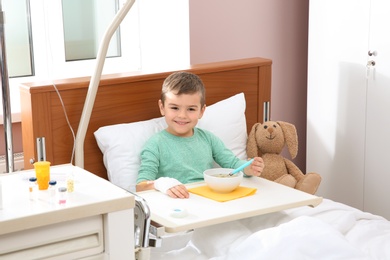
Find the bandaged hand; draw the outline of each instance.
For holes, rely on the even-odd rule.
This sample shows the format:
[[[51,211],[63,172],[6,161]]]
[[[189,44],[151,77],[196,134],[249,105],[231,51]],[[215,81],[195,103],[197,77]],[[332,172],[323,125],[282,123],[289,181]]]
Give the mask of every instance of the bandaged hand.
[[[154,188],[160,191],[165,194],[167,194],[167,191],[171,188],[175,186],[183,184],[181,182],[173,178],[167,177],[161,177],[154,181]]]
[[[179,181],[173,178],[167,177],[161,177],[154,181],[154,188],[157,190],[174,198],[187,198],[189,197],[188,192],[185,186]]]

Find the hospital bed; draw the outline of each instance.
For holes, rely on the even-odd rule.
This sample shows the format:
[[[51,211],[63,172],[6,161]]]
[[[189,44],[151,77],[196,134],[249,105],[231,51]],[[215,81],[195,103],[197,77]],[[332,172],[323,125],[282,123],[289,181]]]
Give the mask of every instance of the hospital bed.
[[[155,210],[154,197],[164,195],[156,192],[138,193],[135,212],[136,232],[135,247],[143,249],[155,246],[148,254],[154,259],[235,259],[239,257],[245,259],[308,259],[313,258],[322,259],[383,259],[390,258],[390,223],[385,219],[333,201],[310,195],[279,207],[268,206],[271,210],[250,211],[227,219],[222,216],[207,223],[196,224],[195,228],[170,229],[161,224],[168,218],[157,214],[160,210]],[[246,135],[254,123],[268,120],[270,116],[269,104],[271,93],[271,60],[262,58],[245,59],[195,65],[189,67],[151,72],[135,72],[102,76],[84,143],[85,169],[127,190],[134,192],[137,163],[137,154],[142,144],[150,135],[165,127],[157,106],[163,80],[173,71],[186,70],[199,75],[205,84],[207,110],[199,126],[216,132],[238,157],[245,158]],[[77,78],[45,82],[28,83],[21,86],[23,144],[26,169],[29,165],[30,159],[37,158],[36,138],[45,137],[46,157],[53,165],[67,163],[72,159],[73,137],[68,125],[59,96],[53,86],[53,82],[60,93],[71,127],[77,130],[90,78]],[[257,195],[261,195],[268,182],[259,178],[262,182],[257,187]],[[129,143],[126,150],[116,143]],[[192,209],[179,205],[181,209],[185,207],[188,214],[193,214]],[[226,131],[226,124],[232,131]],[[167,215],[172,207],[167,207]],[[176,241],[185,241],[182,245]],[[181,239],[173,238],[178,235]]]

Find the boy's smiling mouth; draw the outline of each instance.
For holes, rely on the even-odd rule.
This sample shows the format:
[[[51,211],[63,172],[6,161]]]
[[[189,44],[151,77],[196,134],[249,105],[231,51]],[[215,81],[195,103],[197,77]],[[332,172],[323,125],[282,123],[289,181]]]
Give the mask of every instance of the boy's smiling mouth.
[[[184,125],[188,124],[188,122],[180,121],[173,121],[176,123],[180,125]]]

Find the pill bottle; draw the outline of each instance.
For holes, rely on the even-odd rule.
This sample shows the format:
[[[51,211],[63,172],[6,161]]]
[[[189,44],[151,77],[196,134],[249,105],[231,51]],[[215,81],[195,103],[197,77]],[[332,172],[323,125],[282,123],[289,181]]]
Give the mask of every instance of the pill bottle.
[[[56,198],[56,186],[57,182],[54,180],[50,180],[49,183],[49,189],[48,187],[49,193],[49,199],[51,204],[55,204]]]
[[[68,174],[67,177],[67,192],[71,193],[74,192],[74,176],[72,172]]]
[[[67,188],[65,187],[59,187],[58,190],[58,201],[60,205],[62,205],[66,204],[67,198]]]
[[[30,200],[35,200],[37,195],[36,192],[37,194],[37,188],[38,190],[37,183],[37,179],[36,177],[32,177],[30,178],[29,179],[29,196]]]

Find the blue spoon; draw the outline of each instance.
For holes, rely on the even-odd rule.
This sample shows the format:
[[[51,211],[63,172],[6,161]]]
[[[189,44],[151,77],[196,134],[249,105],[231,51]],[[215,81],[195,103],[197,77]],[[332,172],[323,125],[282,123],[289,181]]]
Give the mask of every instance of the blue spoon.
[[[244,169],[244,168],[248,166],[252,163],[254,159],[252,159],[246,162],[246,163],[239,167],[235,169],[231,172],[228,174],[231,176],[239,172]]]

